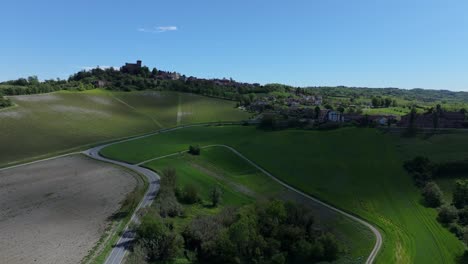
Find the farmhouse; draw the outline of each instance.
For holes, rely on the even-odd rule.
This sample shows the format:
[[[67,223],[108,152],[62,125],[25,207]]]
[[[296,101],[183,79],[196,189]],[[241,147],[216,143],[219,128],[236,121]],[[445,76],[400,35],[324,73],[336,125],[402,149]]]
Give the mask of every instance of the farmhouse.
[[[344,117],[342,113],[337,111],[326,109],[328,110],[321,110],[319,117],[319,122],[323,122],[321,123],[328,122],[344,122]]]

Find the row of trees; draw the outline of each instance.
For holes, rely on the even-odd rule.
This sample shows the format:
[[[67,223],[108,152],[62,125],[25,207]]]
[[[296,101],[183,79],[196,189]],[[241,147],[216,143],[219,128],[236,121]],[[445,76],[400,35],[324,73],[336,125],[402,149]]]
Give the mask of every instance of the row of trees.
[[[336,239],[330,234],[314,230],[314,216],[305,208],[292,203],[286,203],[276,200],[264,203],[258,203],[242,207],[238,209],[228,209],[218,215],[199,218],[191,222],[182,233],[185,243],[185,249],[192,253],[188,254],[193,257],[192,262],[203,263],[303,263],[326,261],[332,261],[336,259],[340,250]]]
[[[195,218],[184,228],[179,232],[174,228],[173,224],[157,215],[149,213],[145,216],[136,231],[137,235],[137,243],[134,247],[134,251],[129,258],[129,263],[140,263],[161,261],[167,263],[183,255],[191,263],[221,263],[225,264],[252,263],[277,264],[288,263],[304,263],[336,260],[340,251],[338,243],[333,235],[315,229],[313,215],[305,208],[296,204],[274,200],[269,202],[257,203],[239,208],[228,208],[215,215]]]
[[[247,205],[239,208],[226,207],[216,215],[200,216],[191,220],[184,226],[175,226],[177,216],[184,216],[183,208],[179,202],[192,204],[200,202],[200,197],[196,188],[190,184],[180,188],[176,185],[177,177],[175,170],[168,169],[163,171],[161,179],[161,187],[153,208],[145,212],[140,224],[135,230],[137,234],[133,250],[128,259],[128,263],[171,263],[177,258],[185,258],[190,263],[220,263],[227,264],[250,263],[261,264],[304,263],[336,260],[340,251],[339,244],[333,235],[319,230],[315,225],[313,214],[306,208],[293,203],[287,203],[275,200]],[[214,186],[209,195],[211,202],[211,206],[218,206],[222,194],[220,186]],[[174,208],[169,212],[167,207]],[[169,206],[164,207],[167,202]]]
[[[405,162],[404,167],[413,177],[417,186],[421,188],[424,201],[426,206],[438,209],[438,221],[445,226],[460,239],[468,245],[468,180],[456,180],[454,189],[452,203],[445,201],[443,193],[439,187],[433,180],[437,177],[448,177],[453,172],[457,173],[467,168],[466,162],[453,162],[449,163],[435,164],[425,157],[417,157],[412,160]],[[464,173],[468,172],[466,169]]]
[[[80,91],[87,90],[95,88],[93,84],[79,82],[75,81],[57,80],[47,80],[40,83],[36,76],[26,78],[21,78],[16,80],[0,83],[0,94],[9,95],[9,96],[20,95],[36,94],[53,92],[61,90],[76,90]]]
[[[396,107],[397,105],[397,104],[396,100],[392,100],[391,98],[373,97],[371,100],[372,105],[374,108],[387,107],[391,107],[389,106]]]

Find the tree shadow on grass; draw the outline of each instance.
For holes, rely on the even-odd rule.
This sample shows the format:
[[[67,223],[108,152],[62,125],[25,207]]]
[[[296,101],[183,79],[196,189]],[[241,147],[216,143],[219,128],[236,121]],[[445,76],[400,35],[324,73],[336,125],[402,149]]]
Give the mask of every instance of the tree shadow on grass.
[[[459,264],[468,264],[468,251],[465,251],[464,254],[456,258],[456,263]]]
[[[126,212],[117,212],[108,217],[108,220],[111,221],[118,221],[123,219],[129,215],[129,212],[125,211]]]

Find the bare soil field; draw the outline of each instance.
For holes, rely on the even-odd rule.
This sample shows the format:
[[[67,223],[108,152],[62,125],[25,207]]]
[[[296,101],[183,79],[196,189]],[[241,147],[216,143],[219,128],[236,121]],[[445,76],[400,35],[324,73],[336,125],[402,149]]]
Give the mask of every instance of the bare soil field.
[[[13,264],[20,263],[78,263],[84,258],[97,242],[104,232],[109,223],[108,218],[120,208],[120,204],[127,194],[135,188],[137,180],[133,174],[112,165],[92,160],[80,155],[75,155],[0,171],[0,262]]]

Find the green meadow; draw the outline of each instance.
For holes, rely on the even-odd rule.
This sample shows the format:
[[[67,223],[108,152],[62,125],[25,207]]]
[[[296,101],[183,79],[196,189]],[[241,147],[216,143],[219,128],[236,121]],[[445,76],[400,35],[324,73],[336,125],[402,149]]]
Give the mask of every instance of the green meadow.
[[[251,203],[256,200],[285,199],[302,203],[310,208],[314,213],[316,222],[325,230],[333,232],[340,242],[344,253],[338,263],[363,263],[373,246],[373,237],[369,230],[350,220],[318,205],[311,203],[277,183],[226,148],[220,147],[203,148],[201,156],[193,156],[187,153],[156,160],[143,165],[161,173],[165,168],[175,168],[177,172],[177,185],[181,188],[189,184],[196,187],[202,200],[202,204],[190,205],[185,205],[185,217],[175,219],[176,227],[181,229],[195,217],[217,213],[227,206],[239,206]],[[222,200],[220,206],[213,208],[209,206],[209,192],[215,185],[222,189]]]
[[[47,94],[18,96],[10,97],[16,106],[0,110],[0,167],[9,164],[48,155],[52,155],[77,149],[82,146],[109,140],[151,132],[162,128],[197,122],[205,122],[221,120],[228,121],[248,119],[249,114],[235,108],[235,102],[188,94],[172,92],[113,92],[98,89],[82,92],[75,92],[63,91]]]
[[[285,130],[281,131],[263,131],[253,127],[231,126],[213,126],[188,128],[111,146],[101,151],[105,156],[136,163],[163,155],[188,149],[189,145],[227,144],[235,148],[277,177],[291,185],[338,207],[367,219],[381,230],[384,240],[383,246],[377,259],[377,263],[454,263],[457,257],[463,253],[463,244],[453,235],[436,221],[436,210],[427,208],[420,204],[421,197],[419,191],[413,184],[411,177],[404,170],[402,165],[405,160],[419,153],[431,152],[435,158],[468,156],[464,143],[456,144],[467,135],[440,135],[428,140],[423,138],[407,139],[383,133],[375,129],[355,128],[346,128],[330,131]]]

